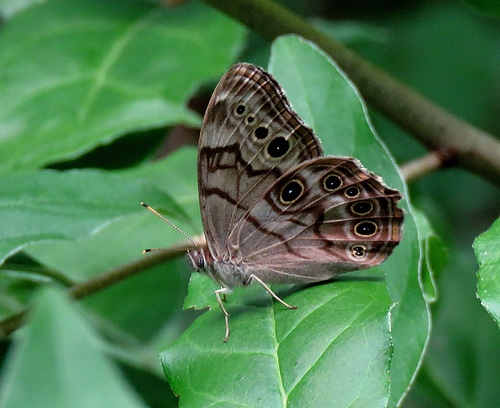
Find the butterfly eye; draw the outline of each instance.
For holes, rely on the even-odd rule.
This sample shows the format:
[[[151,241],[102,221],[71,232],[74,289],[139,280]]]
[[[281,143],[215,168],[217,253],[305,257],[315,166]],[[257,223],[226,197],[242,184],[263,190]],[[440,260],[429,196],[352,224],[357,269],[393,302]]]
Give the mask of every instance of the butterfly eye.
[[[280,136],[275,138],[268,144],[267,151],[270,157],[277,158],[282,156],[287,153],[288,150],[290,146],[289,143],[284,137]]]
[[[282,190],[280,194],[280,201],[284,204],[291,204],[298,200],[302,195],[304,191],[304,187],[301,181],[297,180],[293,180],[288,182]]]
[[[268,129],[265,127],[261,126],[256,128],[254,133],[256,138],[261,140],[266,138],[268,135]]]
[[[370,221],[362,221],[355,225],[354,230],[355,234],[359,236],[366,237],[370,237],[374,235],[377,231],[377,226],[374,222]]]
[[[371,202],[367,201],[362,201],[352,204],[350,208],[352,212],[357,215],[366,215],[370,213],[373,209],[373,205]]]
[[[342,186],[342,180],[338,175],[334,174],[328,174],[324,179],[323,184],[325,189],[329,191],[333,191],[337,189]]]
[[[358,245],[353,245],[351,248],[352,256],[353,254],[354,258],[360,259],[365,257],[367,253],[366,251],[366,247],[363,245],[356,244]]]
[[[244,105],[239,105],[235,108],[235,112],[237,116],[242,116],[245,112],[246,109]]]
[[[360,190],[356,187],[350,187],[345,190],[344,195],[349,198],[355,198],[360,195]]]

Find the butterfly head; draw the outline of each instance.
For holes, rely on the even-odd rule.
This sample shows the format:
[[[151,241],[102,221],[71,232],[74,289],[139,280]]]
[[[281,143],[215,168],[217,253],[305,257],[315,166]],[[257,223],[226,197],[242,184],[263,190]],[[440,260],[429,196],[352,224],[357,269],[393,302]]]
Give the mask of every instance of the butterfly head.
[[[202,249],[194,249],[192,250],[188,250],[187,255],[187,257],[191,267],[195,270],[201,272],[206,268],[207,264],[206,258],[204,252],[206,252]]]

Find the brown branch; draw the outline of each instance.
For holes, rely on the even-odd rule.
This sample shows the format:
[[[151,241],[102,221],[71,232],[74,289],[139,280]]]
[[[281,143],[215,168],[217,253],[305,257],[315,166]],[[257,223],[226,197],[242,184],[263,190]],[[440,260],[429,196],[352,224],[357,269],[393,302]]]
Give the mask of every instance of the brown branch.
[[[239,21],[264,38],[272,40],[281,35],[295,33],[315,43],[334,59],[356,85],[366,101],[385,116],[412,135],[432,151],[446,149],[455,153],[456,165],[500,184],[500,143],[497,139],[454,116],[416,92],[364,60],[359,56],[341,44],[319,32],[297,15],[282,7],[267,0],[203,0]]]
[[[447,149],[443,149],[436,151],[430,152],[420,158],[411,161],[402,165],[401,167],[401,171],[406,182],[409,182],[424,176],[440,168],[451,166],[456,156],[456,153]]]
[[[131,277],[165,261],[177,256],[187,248],[187,245],[182,245],[178,249],[172,248],[172,250],[164,251],[160,250],[146,254],[144,257],[113,269],[107,273],[97,276],[86,281],[75,285],[68,290],[68,293],[73,299],[78,300],[100,291],[127,278]]]

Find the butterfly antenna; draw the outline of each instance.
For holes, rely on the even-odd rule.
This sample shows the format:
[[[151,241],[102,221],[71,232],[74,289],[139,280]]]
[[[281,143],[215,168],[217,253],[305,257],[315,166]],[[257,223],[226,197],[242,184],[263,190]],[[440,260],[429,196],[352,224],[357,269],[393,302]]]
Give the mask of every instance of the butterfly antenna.
[[[148,205],[142,202],[141,201],[141,205],[159,217],[170,225],[176,230],[184,235],[194,246],[199,247],[196,243],[191,237],[178,227],[159,213],[154,209]],[[156,250],[160,250],[169,251],[169,249],[147,249],[143,251],[144,253],[149,252]]]

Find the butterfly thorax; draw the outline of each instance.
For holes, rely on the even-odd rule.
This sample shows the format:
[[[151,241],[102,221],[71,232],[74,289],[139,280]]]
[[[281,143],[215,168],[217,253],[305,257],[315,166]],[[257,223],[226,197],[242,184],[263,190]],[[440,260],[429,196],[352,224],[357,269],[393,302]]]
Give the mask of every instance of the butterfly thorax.
[[[187,253],[187,257],[193,269],[197,272],[206,274],[214,281],[226,287],[232,287],[246,285],[249,281],[249,275],[244,264],[242,263],[237,263],[231,260],[219,259],[214,259],[208,248],[199,248],[201,249],[189,250]]]

